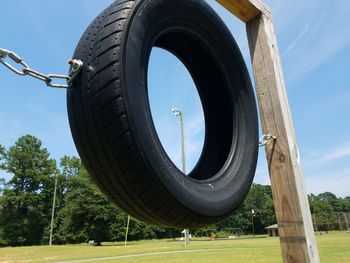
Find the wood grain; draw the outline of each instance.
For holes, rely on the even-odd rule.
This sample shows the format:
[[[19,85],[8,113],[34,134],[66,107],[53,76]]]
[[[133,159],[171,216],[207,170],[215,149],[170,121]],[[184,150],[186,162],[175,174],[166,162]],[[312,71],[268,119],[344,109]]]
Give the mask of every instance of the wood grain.
[[[265,13],[268,17],[271,13],[268,8],[268,7],[259,1],[255,0],[215,0],[218,2],[223,6],[229,11],[244,22],[248,22],[258,16],[262,13]]]
[[[284,262],[302,263],[307,262],[317,263],[320,261],[312,223],[311,215],[303,178],[298,148],[296,142],[295,134],[286,91],[284,78],[271,15],[266,15],[262,12],[260,15],[251,20],[247,24],[247,32],[250,48],[260,112],[261,121],[264,134],[271,134],[278,137],[276,141],[269,141],[266,147],[266,152],[272,188],[276,215],[279,226],[279,230],[282,253]]]

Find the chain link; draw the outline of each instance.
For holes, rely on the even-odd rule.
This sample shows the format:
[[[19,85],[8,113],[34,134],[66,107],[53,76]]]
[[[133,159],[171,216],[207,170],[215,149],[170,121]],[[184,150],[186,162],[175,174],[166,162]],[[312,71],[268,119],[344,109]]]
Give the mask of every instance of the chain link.
[[[83,66],[83,62],[80,60],[73,59],[68,62],[71,66],[70,70],[68,75],[50,74],[46,75],[30,68],[26,62],[24,62],[22,58],[15,53],[11,51],[4,49],[0,49],[0,63],[2,64],[10,70],[18,75],[23,76],[27,76],[27,75],[42,81],[49,87],[58,88],[70,88],[74,80],[80,72]],[[17,64],[22,66],[22,69],[17,68],[6,61],[7,57]],[[53,83],[55,79],[61,79],[66,80],[67,84],[61,84]]]

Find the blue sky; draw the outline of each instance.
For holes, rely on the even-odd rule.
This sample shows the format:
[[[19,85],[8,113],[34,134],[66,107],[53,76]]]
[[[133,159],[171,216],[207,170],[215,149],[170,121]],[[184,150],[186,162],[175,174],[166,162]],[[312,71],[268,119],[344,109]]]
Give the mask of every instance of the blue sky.
[[[273,13],[287,86],[302,162],[308,192],[318,193],[328,190],[340,196],[350,195],[350,48],[350,1],[340,0],[331,2],[315,0],[266,0]],[[21,55],[32,67],[47,73],[65,73],[68,68],[67,64],[82,33],[94,17],[113,1],[109,0],[57,0],[45,1],[6,0],[1,2],[0,22],[3,26],[0,47],[10,49]],[[46,88],[43,84],[30,78],[21,78],[0,67],[0,143],[7,147],[13,144],[20,135],[32,134],[41,139],[53,158],[60,159],[64,154],[77,155],[71,136],[67,117],[65,91]],[[180,123],[170,111],[171,107],[177,107],[185,111],[185,130],[188,171],[195,164],[200,154],[203,143],[204,122],[200,102],[193,83],[183,65],[165,51],[155,49],[151,57],[149,73],[150,100],[155,123],[164,146],[175,163],[180,166]],[[234,35],[248,64],[250,60],[244,25],[213,0],[208,0],[224,20]],[[269,183],[264,150],[261,148],[255,182],[265,184]],[[6,173],[0,171],[0,177],[10,178]]]

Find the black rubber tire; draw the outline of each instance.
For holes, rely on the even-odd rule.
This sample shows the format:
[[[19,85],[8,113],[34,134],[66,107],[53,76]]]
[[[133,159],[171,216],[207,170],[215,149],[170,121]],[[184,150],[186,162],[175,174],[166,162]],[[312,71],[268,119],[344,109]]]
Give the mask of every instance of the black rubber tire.
[[[224,23],[204,0],[148,0],[120,1],[115,2],[94,20],[82,37],[77,47],[74,57],[83,61],[84,66],[80,76],[74,83],[74,87],[68,90],[68,110],[71,129],[79,154],[89,173],[103,192],[120,207],[133,216],[144,221],[164,226],[190,228],[196,228],[214,223],[228,216],[241,204],[250,188],[256,168],[258,147],[258,125],[255,99],[249,76],[244,61],[237,45]],[[149,107],[147,88],[147,75],[150,52],[154,46],[161,47],[175,54],[186,66],[194,79],[202,102],[205,119],[205,141],[201,158],[192,172],[187,177],[172,163],[163,148],[156,133]]]

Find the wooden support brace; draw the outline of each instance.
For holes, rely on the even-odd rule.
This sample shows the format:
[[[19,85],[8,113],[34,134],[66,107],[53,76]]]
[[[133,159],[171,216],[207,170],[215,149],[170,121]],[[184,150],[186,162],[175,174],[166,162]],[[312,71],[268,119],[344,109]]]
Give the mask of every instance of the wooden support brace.
[[[271,13],[268,7],[260,1],[258,0],[215,0],[218,2],[237,17],[241,20],[246,23],[250,21],[263,13],[267,16],[271,17]]]
[[[256,90],[259,105],[262,128],[264,134],[272,134],[278,138],[274,141],[269,141],[265,147],[272,188],[276,216],[279,230],[283,261],[292,263],[316,263],[320,262],[305,185],[300,160],[293,124],[288,101],[283,73],[271,13],[267,7],[258,0],[216,0],[246,24],[248,38],[254,74]]]

